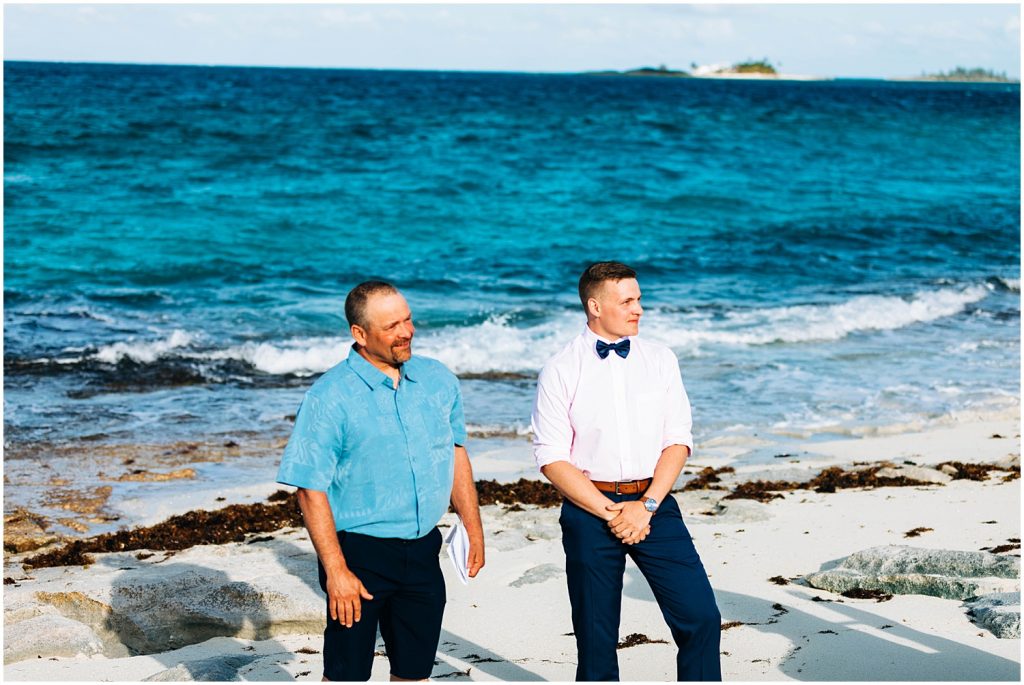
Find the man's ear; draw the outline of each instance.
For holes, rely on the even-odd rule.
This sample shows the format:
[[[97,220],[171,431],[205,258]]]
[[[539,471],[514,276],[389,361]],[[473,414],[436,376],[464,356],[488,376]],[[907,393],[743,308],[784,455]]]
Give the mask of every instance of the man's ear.
[[[351,334],[354,340],[361,346],[365,346],[367,338],[366,331],[360,326],[354,323],[350,328]]]
[[[590,297],[587,302],[589,315],[594,318],[599,318],[601,309],[600,304],[596,298]]]

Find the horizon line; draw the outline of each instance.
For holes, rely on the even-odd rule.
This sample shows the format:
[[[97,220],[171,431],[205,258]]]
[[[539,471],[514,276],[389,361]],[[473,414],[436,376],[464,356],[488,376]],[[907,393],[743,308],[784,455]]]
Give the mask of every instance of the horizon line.
[[[283,65],[203,63],[67,60],[25,59],[9,59],[5,57],[3,61],[5,65],[9,63],[63,64],[77,65],[209,68],[318,70],[325,71],[379,71],[424,73],[439,72],[448,72],[473,74],[578,75],[598,74],[625,75],[630,71],[656,68],[647,66],[635,67],[625,70],[599,69],[584,71],[544,71],[450,68],[369,67],[336,66]],[[812,80],[857,80],[912,81],[931,74],[900,76],[874,76],[808,75]],[[1020,77],[1006,74],[1008,81],[988,83],[1007,85],[1020,84]],[[682,72],[697,80],[715,79],[715,76],[695,76],[688,72]],[[787,72],[779,72],[779,80],[786,80]],[[718,80],[742,80],[725,77]],[[960,81],[974,83],[987,83],[980,81]],[[940,84],[944,81],[928,81]],[[945,83],[955,83],[958,81],[949,81]],[[934,72],[932,75],[945,72]],[[673,69],[669,71],[684,71]]]

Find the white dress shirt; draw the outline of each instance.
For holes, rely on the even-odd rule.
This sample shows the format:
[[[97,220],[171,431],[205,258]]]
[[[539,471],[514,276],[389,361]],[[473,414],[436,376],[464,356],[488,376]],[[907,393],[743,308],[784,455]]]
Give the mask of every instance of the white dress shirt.
[[[667,346],[631,337],[629,355],[624,359],[611,350],[604,360],[596,352],[596,341],[603,340],[586,325],[584,331],[547,362],[540,374],[532,419],[535,458],[538,468],[557,461],[568,461],[594,481],[618,481],[651,478],[663,448],[676,444],[693,448],[691,411],[675,354]]]

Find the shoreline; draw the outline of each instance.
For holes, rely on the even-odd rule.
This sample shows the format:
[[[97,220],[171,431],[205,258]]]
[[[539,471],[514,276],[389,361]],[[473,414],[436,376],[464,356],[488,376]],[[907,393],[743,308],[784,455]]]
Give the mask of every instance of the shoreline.
[[[288,436],[272,433],[150,444],[86,443],[11,445],[5,452],[5,555],[108,533],[154,525],[173,516],[196,510],[213,510],[234,504],[246,505],[261,501],[282,487],[270,480]],[[728,432],[698,443],[695,456],[684,468],[676,488],[705,467],[737,469],[735,478],[778,480],[792,479],[787,471],[851,466],[863,449],[872,444],[883,460],[914,459],[920,450],[902,448],[914,436],[922,436],[930,451],[950,462],[959,459],[955,451],[942,452],[942,442],[953,440],[966,425],[980,437],[973,447],[977,461],[994,462],[1002,457],[1000,444],[988,436],[1003,433],[1011,440],[1018,432],[1005,429],[1006,422],[1016,421],[1020,407],[983,412],[958,412],[914,423],[846,428],[835,426],[803,431]],[[485,431],[470,434],[469,448],[476,479],[512,483],[521,479],[543,480],[530,456],[530,434],[508,434]],[[57,475],[75,472],[74,479]]]
[[[920,554],[953,552],[993,564],[1015,564],[1019,575],[1020,479],[1003,479],[1019,470],[1019,422],[973,422],[920,433],[813,443],[817,457],[725,468],[698,459],[685,480],[701,479],[725,489],[684,489],[675,495],[714,586],[723,618],[722,657],[726,679],[1018,680],[1020,637],[997,637],[966,612],[981,610],[959,598],[893,593],[892,599],[846,597],[810,584],[841,560],[873,548],[908,548]],[[22,569],[20,562],[33,554],[5,555],[5,678],[12,680],[162,678],[319,680],[323,604],[311,545],[303,528],[246,534],[244,542],[197,546],[179,551],[131,551],[96,554],[92,566]],[[434,678],[457,680],[572,680],[575,660],[556,507],[502,503],[482,506],[488,547],[488,566],[466,587],[458,583],[446,558],[441,563],[448,587],[448,605]],[[631,563],[627,565],[619,655],[623,680],[668,680],[674,672],[674,646],[644,580]],[[758,480],[805,481],[838,462],[858,471],[891,468],[937,481],[898,487],[781,490],[767,501],[725,498],[743,484]],[[1001,464],[982,480],[961,479],[934,467],[947,462]],[[964,579],[981,589],[1017,592],[1016,626],[1019,635],[1019,576]],[[386,658],[375,658],[373,680],[387,679]],[[547,606],[542,615],[520,610],[525,606]],[[862,658],[865,650],[875,655],[868,672]]]

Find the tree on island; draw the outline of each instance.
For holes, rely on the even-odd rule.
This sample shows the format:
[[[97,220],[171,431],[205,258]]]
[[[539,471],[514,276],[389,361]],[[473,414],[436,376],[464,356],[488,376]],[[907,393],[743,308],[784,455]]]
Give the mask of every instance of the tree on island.
[[[959,66],[948,72],[940,72],[932,74],[921,73],[924,80],[945,81],[999,82],[1011,82],[1012,80],[1008,78],[1005,72],[996,72],[990,69],[985,69],[978,67],[969,69]]]
[[[776,75],[778,73],[776,69],[770,62],[767,57],[758,61],[748,59],[747,61],[734,64],[730,70],[733,73],[752,73]]]
[[[635,76],[689,76],[690,74],[686,71],[670,69],[665,64],[661,64],[657,67],[646,66],[622,72],[626,75]]]

